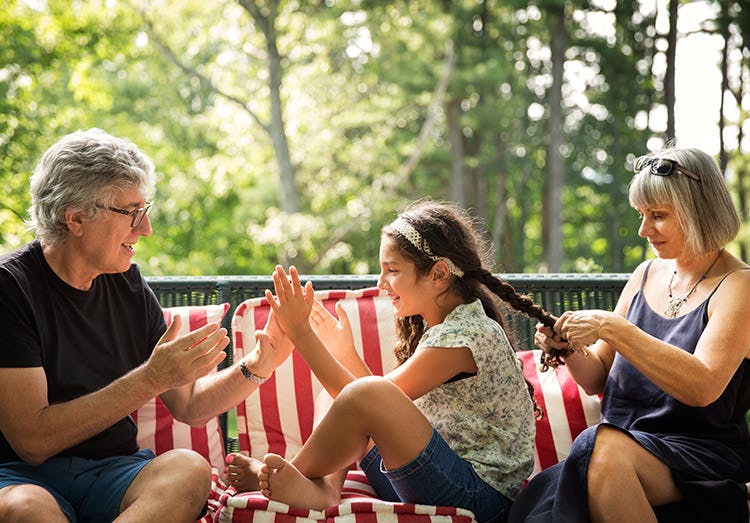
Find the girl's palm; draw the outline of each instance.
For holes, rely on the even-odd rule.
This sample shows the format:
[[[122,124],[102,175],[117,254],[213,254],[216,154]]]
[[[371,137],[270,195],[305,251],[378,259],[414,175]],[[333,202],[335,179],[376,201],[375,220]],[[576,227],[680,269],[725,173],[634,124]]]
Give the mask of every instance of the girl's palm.
[[[338,320],[316,299],[313,304],[312,311],[310,317],[310,323],[313,329],[329,351],[340,361],[342,355],[350,355],[356,351],[352,332],[348,317],[340,303],[336,303],[336,310],[340,320]]]
[[[299,276],[295,267],[290,267],[291,283],[281,265],[277,267],[273,275],[274,286],[276,297],[272,295],[270,291],[266,289],[266,297],[281,329],[291,338],[309,328],[309,318],[314,298],[314,293],[311,281],[303,288],[300,283]]]
[[[359,355],[355,347],[351,325],[348,316],[340,302],[336,302],[336,311],[340,319],[336,319],[317,299],[313,305],[313,309],[310,316],[310,323],[314,331],[332,355],[355,377],[369,376],[373,373]]]

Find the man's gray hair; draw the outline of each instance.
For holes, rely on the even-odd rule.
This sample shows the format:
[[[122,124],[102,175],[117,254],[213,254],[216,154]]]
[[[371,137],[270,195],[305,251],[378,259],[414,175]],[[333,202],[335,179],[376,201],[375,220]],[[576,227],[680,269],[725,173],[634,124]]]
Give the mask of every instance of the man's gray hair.
[[[116,190],[141,190],[147,198],[153,195],[155,183],[154,163],[128,139],[115,137],[99,129],[79,130],[65,136],[43,153],[31,178],[31,201],[28,224],[40,240],[49,245],[60,245],[69,235],[64,213],[69,209],[85,213],[87,218],[94,219],[100,210],[97,205],[112,206]]]

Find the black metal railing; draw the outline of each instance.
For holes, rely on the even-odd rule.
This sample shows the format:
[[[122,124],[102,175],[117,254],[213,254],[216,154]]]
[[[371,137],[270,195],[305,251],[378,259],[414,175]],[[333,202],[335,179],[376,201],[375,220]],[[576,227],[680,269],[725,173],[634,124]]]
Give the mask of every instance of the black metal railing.
[[[612,310],[628,278],[628,274],[523,274],[515,273],[499,275],[513,285],[517,291],[529,295],[542,307],[557,316],[566,310],[599,309]],[[247,299],[263,296],[265,289],[274,289],[271,275],[265,276],[211,276],[189,277],[146,277],[147,282],[155,293],[162,307],[167,307],[229,303],[230,307],[222,323],[231,333],[231,318],[237,306]],[[353,290],[377,286],[377,275],[324,275],[301,277],[303,281],[312,281],[315,290],[344,289]],[[533,337],[536,321],[510,309],[506,314],[508,322],[506,329],[515,347],[519,350],[533,349]],[[226,412],[219,417],[227,452],[237,451],[237,442],[228,428],[228,416]],[[232,350],[231,344],[227,349],[228,355],[223,364],[231,364]]]
[[[530,296],[545,309],[556,316],[567,310],[598,309],[612,310],[627,279],[628,274],[583,274],[573,273],[551,274],[528,274],[513,273],[500,275],[520,292]],[[229,329],[233,312],[238,305],[246,299],[263,296],[265,289],[274,289],[270,276],[210,276],[188,277],[148,277],[147,281],[163,307],[230,303],[230,309],[224,320],[224,326]],[[339,289],[358,289],[376,286],[378,275],[317,275],[301,277],[303,281],[311,280],[316,290]],[[512,310],[508,312],[509,328],[519,350],[531,349],[535,322]]]

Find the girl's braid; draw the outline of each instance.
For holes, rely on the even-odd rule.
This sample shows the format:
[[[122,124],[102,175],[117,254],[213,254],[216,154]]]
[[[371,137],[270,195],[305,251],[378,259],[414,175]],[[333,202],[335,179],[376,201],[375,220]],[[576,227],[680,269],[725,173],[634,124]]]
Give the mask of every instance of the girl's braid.
[[[527,315],[535,318],[546,325],[553,326],[555,322],[554,318],[545,311],[533,301],[530,297],[517,293],[515,289],[509,283],[499,279],[482,266],[465,275],[474,279],[486,287],[494,294],[510,305],[513,308]],[[540,419],[545,415],[534,398],[534,388],[530,381],[524,377],[529,393],[532,399],[536,419]]]
[[[518,293],[511,284],[498,278],[483,267],[475,271],[475,278],[516,310],[536,319],[541,323],[554,331],[556,318],[533,301],[529,296]],[[543,350],[540,359],[541,372],[545,372],[551,367],[556,367],[564,363],[561,358],[568,355],[573,351],[570,349],[553,349],[548,353]]]
[[[547,312],[534,302],[529,296],[518,293],[511,284],[498,278],[484,268],[481,268],[476,271],[476,276],[477,280],[487,287],[499,297],[509,304],[512,308],[538,320],[546,326],[553,328],[556,321],[556,318]]]

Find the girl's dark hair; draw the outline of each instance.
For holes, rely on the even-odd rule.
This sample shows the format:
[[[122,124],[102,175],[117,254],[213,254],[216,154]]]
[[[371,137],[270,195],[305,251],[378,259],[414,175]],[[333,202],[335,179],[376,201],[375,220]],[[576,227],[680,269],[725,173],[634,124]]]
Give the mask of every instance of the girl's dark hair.
[[[507,282],[493,275],[488,269],[488,250],[475,225],[475,221],[464,209],[449,203],[421,201],[412,205],[400,214],[400,218],[410,224],[419,234],[423,243],[418,249],[405,237],[388,225],[383,228],[382,234],[393,240],[398,246],[401,254],[415,264],[417,274],[421,276],[427,274],[436,261],[425,253],[430,250],[434,257],[448,258],[463,272],[463,276],[453,278],[451,286],[446,292],[454,291],[467,302],[479,298],[486,314],[502,326],[504,322],[498,298],[514,309],[523,313],[550,327],[554,326],[555,318],[544,310],[529,297],[519,293]],[[398,340],[394,352],[398,363],[402,363],[413,354],[424,332],[424,321],[419,315],[397,319]],[[537,419],[544,414],[534,400],[534,409]],[[533,386],[526,380],[533,401]]]

